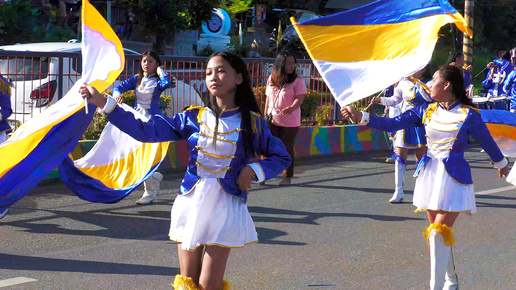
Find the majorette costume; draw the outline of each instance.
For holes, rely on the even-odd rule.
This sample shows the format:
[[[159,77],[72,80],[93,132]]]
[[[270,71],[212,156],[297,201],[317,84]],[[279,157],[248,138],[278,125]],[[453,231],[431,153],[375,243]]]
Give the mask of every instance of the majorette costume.
[[[256,183],[274,177],[290,165],[291,157],[286,151],[280,139],[271,135],[264,119],[255,113],[251,113],[251,122],[253,130],[253,145],[257,154],[267,158],[250,163],[252,156],[246,156],[242,141],[241,116],[238,108],[223,111],[219,117],[219,123],[216,144],[214,144],[214,132],[216,116],[208,107],[193,107],[171,118],[156,114],[147,122],[136,119],[133,114],[116,105],[114,99],[108,98],[108,102],[103,110],[107,115],[107,119],[121,130],[142,142],[159,142],[179,140],[187,140],[190,156],[187,170],[172,208],[169,236],[171,240],[181,242],[183,249],[194,249],[199,246],[214,245],[225,247],[241,247],[257,241],[257,234],[251,217],[246,206],[247,194],[237,186],[236,181],[243,167],[249,164],[256,174]],[[189,278],[178,275],[174,284],[195,285]]]
[[[256,234],[252,221],[245,205],[248,195],[237,186],[236,180],[242,168],[249,163],[251,157],[245,156],[241,138],[241,116],[237,108],[222,112],[219,118],[219,130],[216,145],[214,141],[215,114],[208,108],[193,107],[171,118],[156,114],[146,123],[134,118],[132,114],[113,104],[113,100],[109,99],[105,109],[108,113],[107,119],[123,131],[142,142],[160,142],[187,139],[191,155],[185,176],[181,184],[179,195],[174,202],[170,239],[182,242],[183,249],[194,249],[199,246],[215,244],[230,247],[240,247],[256,241]],[[251,113],[253,128],[255,150],[267,158],[250,164],[254,170],[259,181],[274,177],[290,164],[290,158],[280,140],[272,136],[263,119],[257,114]]]
[[[134,90],[136,96],[135,109],[148,117],[157,114],[162,114],[160,107],[160,97],[163,91],[172,86],[173,84],[161,67],[157,67],[157,73],[149,76],[145,73],[138,87],[139,75],[136,75],[120,83],[113,91],[113,97],[119,96],[124,92]],[[162,174],[158,172],[154,172],[153,175],[143,182],[145,190],[143,195],[136,203],[141,205],[153,202],[160,189],[160,183],[163,178]]]
[[[418,106],[432,101],[429,95],[429,90],[427,86],[416,78],[410,77],[401,80],[395,88],[393,96],[388,98],[382,97],[381,102],[382,105],[392,107],[401,104],[401,113]],[[396,136],[395,134],[393,145],[397,147],[412,149],[422,147],[426,145],[425,131],[423,126],[421,126],[407,128],[397,131]],[[406,161],[402,159],[399,155],[394,154],[395,164],[395,191],[389,202],[403,202],[404,196],[403,187],[405,175]]]
[[[0,143],[7,139],[7,134],[11,133],[11,128],[7,122],[7,118],[12,114],[11,101],[11,87],[10,82],[0,75]]]
[[[508,96],[510,96],[510,108],[511,112],[516,112],[516,69],[514,69],[508,76],[505,81],[503,85],[503,89],[504,93]]]
[[[496,66],[487,72],[486,79],[482,83],[482,85],[487,92],[489,96],[497,95],[502,93],[503,85],[505,80],[508,76],[514,69],[510,62],[504,59],[496,59],[492,61]],[[492,80],[488,80],[491,73],[493,73]]]
[[[474,137],[494,162],[494,168],[502,168],[507,165],[507,161],[492,138],[478,111],[474,108],[456,102],[446,109],[438,103],[425,104],[406,112],[395,118],[382,118],[364,113],[361,123],[371,127],[387,131],[419,125],[424,125],[426,130],[428,149],[418,166],[414,175],[418,175],[415,186],[413,203],[419,211],[429,210],[453,212],[466,212],[472,214],[476,212],[475,197],[470,168],[463,156],[468,144],[468,133]],[[424,231],[429,240],[431,257],[431,278],[430,283],[431,289],[441,289],[444,283],[446,287],[458,286],[457,277],[454,271],[452,248],[454,241],[452,229],[443,224],[432,224]]]

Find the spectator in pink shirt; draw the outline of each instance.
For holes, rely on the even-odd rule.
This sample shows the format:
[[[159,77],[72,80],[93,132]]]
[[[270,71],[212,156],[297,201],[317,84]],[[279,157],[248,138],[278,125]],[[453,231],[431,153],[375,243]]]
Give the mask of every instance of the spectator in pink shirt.
[[[272,73],[269,77],[266,90],[266,101],[265,106],[266,110],[266,114],[272,114],[272,124],[270,129],[272,134],[280,139],[283,143],[292,160],[290,167],[283,171],[283,177],[279,185],[287,186],[291,184],[291,179],[294,173],[294,145],[300,124],[300,107],[304,99],[307,94],[307,90],[304,81],[296,74],[297,62],[294,56],[287,51],[278,54]]]

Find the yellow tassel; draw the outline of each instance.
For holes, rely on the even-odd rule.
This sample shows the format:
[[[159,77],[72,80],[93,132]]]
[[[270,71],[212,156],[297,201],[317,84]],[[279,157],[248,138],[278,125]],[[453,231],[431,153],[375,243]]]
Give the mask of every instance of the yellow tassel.
[[[229,290],[231,289],[230,285],[228,281],[224,279],[223,282],[223,286],[222,290]]]
[[[437,233],[441,233],[443,237],[444,242],[446,246],[452,246],[454,243],[454,236],[451,228],[444,224],[432,223],[434,224],[430,224],[430,226],[425,227],[423,234],[424,239],[428,240],[430,236],[431,230],[434,229]]]
[[[193,281],[190,277],[180,276],[182,275],[176,275],[175,278],[174,283],[170,285],[172,285],[173,289],[180,290],[198,290],[200,289]]]

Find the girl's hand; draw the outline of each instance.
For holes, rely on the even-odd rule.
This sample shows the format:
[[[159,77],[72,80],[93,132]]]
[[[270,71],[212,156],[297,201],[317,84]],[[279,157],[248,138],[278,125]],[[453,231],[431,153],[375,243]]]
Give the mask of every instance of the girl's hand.
[[[114,97],[115,101],[119,104],[122,104],[123,102],[123,97],[120,95],[116,95],[118,96]]]
[[[341,113],[344,118],[351,118],[354,122],[359,123],[362,119],[362,112],[360,112],[354,109],[353,107],[349,106],[345,106],[345,107],[341,109]]]
[[[375,104],[381,104],[381,99],[377,97],[374,97],[372,98],[370,103]]]
[[[105,106],[107,101],[105,97],[97,91],[98,90],[93,87],[88,85],[84,85],[80,87],[79,92],[83,98],[88,99],[88,102],[91,103],[95,104],[97,107],[102,108]]]
[[[510,173],[509,172],[508,164],[503,168],[498,169],[499,174],[499,178],[508,177],[506,176]]]
[[[287,116],[291,114],[294,110],[291,106],[288,107],[283,109],[282,112],[285,116]]]
[[[251,186],[251,182],[256,179],[254,170],[249,166],[246,165],[241,171],[238,177],[236,182],[239,188],[247,193],[248,193]]]

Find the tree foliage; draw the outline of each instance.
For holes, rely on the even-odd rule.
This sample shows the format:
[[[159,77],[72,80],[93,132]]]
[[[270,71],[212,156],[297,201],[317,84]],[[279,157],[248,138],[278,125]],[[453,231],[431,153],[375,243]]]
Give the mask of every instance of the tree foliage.
[[[4,24],[3,30],[4,30],[3,40],[1,42],[8,44],[30,42],[38,28],[38,21],[37,10],[32,9],[30,1],[16,0],[12,0],[1,4],[0,5],[0,17]]]
[[[236,0],[232,1],[228,0],[222,0],[220,7],[221,8],[225,10],[230,14],[235,14],[245,12],[251,9],[252,7],[252,0]]]
[[[160,53],[164,53],[164,45],[165,37],[170,36],[174,36],[177,31],[191,29],[199,29],[204,21],[211,19],[213,9],[219,6],[221,0],[191,0],[187,1],[167,0],[117,0],[116,3],[119,7],[131,8],[136,17],[137,21],[153,36],[153,49]]]

